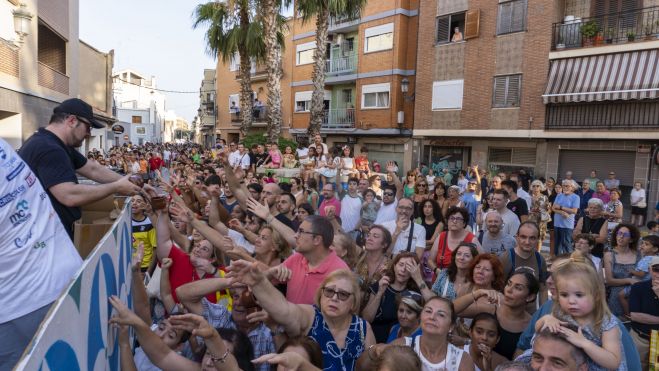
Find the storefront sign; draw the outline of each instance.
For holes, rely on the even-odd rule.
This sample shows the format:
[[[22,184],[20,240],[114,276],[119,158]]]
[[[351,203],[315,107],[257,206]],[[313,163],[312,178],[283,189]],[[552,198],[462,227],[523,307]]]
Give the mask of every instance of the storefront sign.
[[[461,147],[466,146],[466,142],[462,140],[456,139],[435,139],[433,140],[429,140],[428,144],[430,145],[439,146],[452,146]]]
[[[125,130],[123,126],[118,124],[112,126],[111,130],[116,134],[123,134]]]

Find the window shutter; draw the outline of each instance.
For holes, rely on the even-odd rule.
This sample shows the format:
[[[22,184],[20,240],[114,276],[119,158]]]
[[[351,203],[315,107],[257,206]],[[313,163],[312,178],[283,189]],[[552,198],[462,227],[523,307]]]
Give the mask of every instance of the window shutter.
[[[468,39],[475,38],[479,36],[480,11],[480,9],[476,9],[474,10],[470,10],[466,12],[465,19],[465,25],[464,40]]]
[[[526,0],[519,0],[511,2],[511,19],[510,32],[517,32],[525,30],[526,12]]]
[[[512,148],[512,159],[511,163],[513,164],[522,165],[535,166],[536,158],[536,148]]]
[[[437,18],[437,43],[445,43],[450,41],[450,16],[442,16]]]
[[[507,107],[518,107],[519,105],[521,86],[521,75],[514,75],[512,76],[508,76],[508,80],[505,105]]]
[[[512,5],[513,5],[510,1],[509,3],[499,4],[499,11],[497,27],[497,34],[502,34],[511,32],[510,29],[512,13]]]
[[[506,76],[499,76],[494,78],[493,101],[493,107],[505,107],[506,99],[505,101],[506,93],[506,80],[507,82]]]
[[[494,148],[490,147],[489,150],[488,162],[493,163],[511,163],[512,159],[512,148]]]

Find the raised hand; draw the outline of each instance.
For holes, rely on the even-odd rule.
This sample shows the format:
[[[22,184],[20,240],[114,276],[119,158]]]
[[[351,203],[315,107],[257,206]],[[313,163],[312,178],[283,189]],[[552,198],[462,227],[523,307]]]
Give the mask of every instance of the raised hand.
[[[247,202],[248,210],[253,213],[260,218],[267,221],[267,217],[271,215],[270,213],[270,209],[266,206],[262,204],[255,199],[251,197],[247,198]]]
[[[396,166],[394,162],[392,161],[388,161],[386,164],[386,169],[388,173],[393,173],[395,172]]]
[[[177,201],[172,203],[170,209],[171,214],[177,219],[187,223],[191,223],[194,218],[194,213],[181,202]]]
[[[284,369],[288,371],[296,371],[300,369],[307,361],[299,354],[294,352],[286,352],[281,354],[273,353],[267,354],[253,360],[251,361],[254,363],[267,363],[272,365],[275,364],[280,366]]]
[[[378,282],[378,284],[379,288],[378,293],[382,292],[383,293],[390,284],[391,279],[388,276],[384,275],[383,275],[381,279]]]
[[[292,271],[284,266],[282,265],[278,265],[278,266],[270,268],[266,271],[266,276],[269,278],[274,279],[280,282],[284,282],[288,281],[291,277],[292,275]]]
[[[112,295],[108,300],[115,310],[116,314],[108,322],[112,324],[135,326],[135,325],[144,324],[144,322],[121,301],[119,297]]]
[[[216,334],[216,330],[201,316],[194,314],[184,314],[182,315],[174,315],[169,318],[170,322],[174,328],[183,330],[191,332],[192,335],[201,337],[207,339],[212,337]]]
[[[242,260],[233,261],[228,268],[229,272],[226,277],[228,278],[232,278],[234,282],[240,282],[249,286],[253,286],[265,279],[265,275],[261,271],[257,262],[252,263]]]

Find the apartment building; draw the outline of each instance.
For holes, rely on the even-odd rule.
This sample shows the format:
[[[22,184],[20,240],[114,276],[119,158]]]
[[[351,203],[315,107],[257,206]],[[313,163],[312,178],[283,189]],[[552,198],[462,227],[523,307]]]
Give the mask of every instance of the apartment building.
[[[438,169],[447,167],[453,170],[475,163],[494,172],[523,170],[539,176],[561,177],[569,169],[576,179],[583,179],[594,169],[604,179],[611,170],[620,179],[627,197],[634,180],[655,180],[644,185],[654,187],[658,170],[652,155],[659,137],[659,110],[658,41],[656,35],[659,27],[656,0],[434,0],[422,2],[419,18],[420,29],[434,32],[419,32],[414,138],[421,149],[415,163],[425,162]],[[652,199],[657,200],[657,191],[651,189]]]
[[[200,101],[200,105],[197,111],[197,120],[195,124],[200,127],[201,141],[199,142],[208,147],[209,147],[215,144],[216,129],[216,103],[215,99],[216,95],[216,84],[215,86],[216,73],[216,69],[204,69],[204,77],[201,83],[199,95]]]
[[[414,120],[414,103],[413,96],[402,91],[402,87],[412,91],[415,83],[416,52],[419,0],[381,0],[369,2],[358,18],[344,19],[331,18],[329,26],[329,41],[327,50],[325,96],[326,119],[321,128],[321,133],[329,145],[351,144],[357,152],[362,145],[368,146],[370,158],[384,163],[389,160],[395,160],[401,165],[406,162],[411,163],[412,148],[410,138]],[[291,135],[305,137],[310,118],[310,104],[313,87],[312,83],[313,55],[316,47],[315,38],[315,22],[304,23],[297,13],[291,25],[292,43],[286,52],[292,55],[291,86],[292,122]]]
[[[103,53],[80,41],[78,29],[78,0],[51,0],[47,1],[27,0],[0,0],[0,136],[17,148],[39,128],[47,125],[53,109],[62,101],[72,97],[80,97],[92,105],[96,119],[109,125],[113,123],[110,73],[113,63],[113,52]],[[84,145],[82,149],[103,148],[108,132],[104,129],[93,129],[91,137]]]
[[[216,71],[217,91],[216,108],[216,138],[222,138],[229,142],[238,141],[240,137],[240,128],[242,120],[240,109],[240,86],[241,80],[239,74],[240,56],[236,53],[229,63],[225,63],[220,59],[218,59]],[[254,103],[254,109],[252,113],[253,123],[249,133],[265,132],[268,117],[267,96],[268,92],[265,65],[252,60],[251,77],[251,84]],[[282,52],[282,67],[283,73],[281,81],[282,115],[282,135],[287,136],[291,125],[291,104],[290,100],[291,82],[291,67],[292,55],[289,50],[291,44],[290,19],[288,23],[289,29],[284,32],[286,49]]]

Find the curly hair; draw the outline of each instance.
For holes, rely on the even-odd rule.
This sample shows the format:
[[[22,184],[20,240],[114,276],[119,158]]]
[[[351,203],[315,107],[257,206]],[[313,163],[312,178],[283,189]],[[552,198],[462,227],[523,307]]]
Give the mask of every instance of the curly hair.
[[[631,236],[631,240],[629,248],[632,250],[637,250],[638,244],[640,237],[640,232],[637,227],[631,224],[624,223],[620,223],[612,230],[611,235],[611,239],[610,243],[612,248],[617,247],[617,239],[616,237],[618,232],[622,227],[627,228],[630,232]]]
[[[492,269],[494,277],[491,285],[493,289],[498,291],[502,291],[505,286],[505,278],[502,265],[497,256],[493,254],[480,254],[472,260],[469,269],[468,278],[471,283],[474,284],[473,276],[473,272],[475,268],[481,261],[485,260],[490,262]]]

